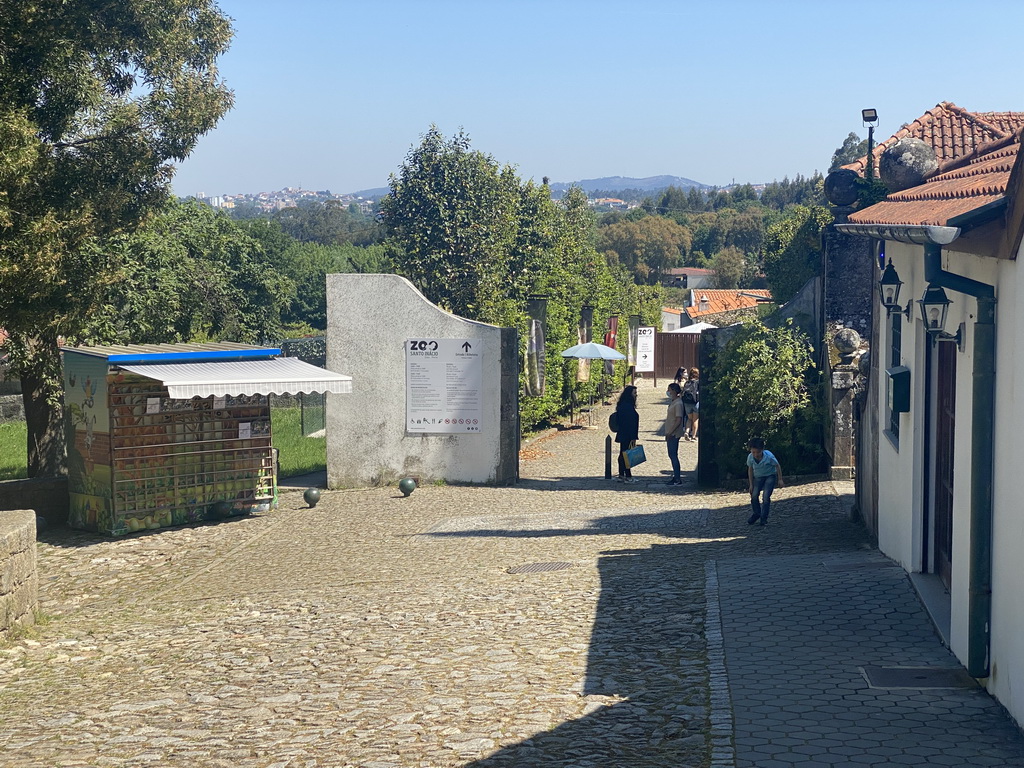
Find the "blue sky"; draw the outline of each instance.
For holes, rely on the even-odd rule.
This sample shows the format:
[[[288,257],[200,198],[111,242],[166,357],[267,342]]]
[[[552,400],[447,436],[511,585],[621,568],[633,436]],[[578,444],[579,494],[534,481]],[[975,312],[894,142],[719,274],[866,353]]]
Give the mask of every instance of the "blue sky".
[[[221,75],[235,92],[236,106],[179,167],[174,185],[177,195],[259,192],[291,186],[347,192],[382,186],[432,123],[448,136],[463,128],[476,148],[516,167],[521,177],[565,182],[607,176],[677,175],[714,185],[768,181],[826,170],[833,152],[851,130],[865,137],[859,110],[873,106],[881,115],[875,138],[883,138],[944,100],[973,111],[1024,110],[1016,58],[1024,8],[1020,0],[954,1],[719,0],[699,3],[682,0],[390,0],[219,0],[220,8],[234,20],[235,40],[220,64]]]

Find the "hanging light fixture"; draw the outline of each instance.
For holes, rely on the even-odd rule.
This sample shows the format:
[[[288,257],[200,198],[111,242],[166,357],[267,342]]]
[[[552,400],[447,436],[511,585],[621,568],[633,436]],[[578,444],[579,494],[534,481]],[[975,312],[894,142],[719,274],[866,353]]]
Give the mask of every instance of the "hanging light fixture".
[[[962,349],[963,334],[963,325],[962,323],[955,334],[945,333],[945,328],[949,306],[951,303],[942,287],[934,284],[929,284],[922,297],[918,302],[922,319],[929,336],[937,341],[955,341],[960,349]]]
[[[882,306],[887,310],[887,316],[891,316],[895,311],[905,315],[909,321],[912,311],[912,302],[908,302],[906,308],[901,307],[899,303],[900,290],[903,284],[898,275],[890,259],[878,283],[879,287]]]

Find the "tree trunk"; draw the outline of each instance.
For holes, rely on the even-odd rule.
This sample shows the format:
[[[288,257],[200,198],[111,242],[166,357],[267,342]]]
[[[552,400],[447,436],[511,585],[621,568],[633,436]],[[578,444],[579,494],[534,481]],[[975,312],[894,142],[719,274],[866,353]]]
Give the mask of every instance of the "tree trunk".
[[[61,386],[52,377],[41,373],[47,366],[34,365],[21,370],[21,382],[27,427],[28,477],[58,477],[66,474],[66,453],[63,411],[63,391],[54,391]],[[38,354],[60,356],[55,344],[51,352],[37,349]]]

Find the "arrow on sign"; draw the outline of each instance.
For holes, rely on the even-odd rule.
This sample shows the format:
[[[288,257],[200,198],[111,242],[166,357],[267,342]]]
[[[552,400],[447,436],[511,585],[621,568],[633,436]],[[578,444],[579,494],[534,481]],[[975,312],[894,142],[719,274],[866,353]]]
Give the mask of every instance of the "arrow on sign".
[[[464,352],[468,352],[472,347],[471,345],[467,340],[462,346]]]

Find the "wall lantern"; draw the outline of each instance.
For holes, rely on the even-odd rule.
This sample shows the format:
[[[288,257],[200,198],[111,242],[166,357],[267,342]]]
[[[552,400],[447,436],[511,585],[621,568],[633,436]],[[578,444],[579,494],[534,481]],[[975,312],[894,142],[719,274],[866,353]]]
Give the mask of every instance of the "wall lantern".
[[[895,311],[905,315],[909,321],[912,311],[912,302],[908,302],[906,308],[901,307],[899,303],[899,293],[903,284],[894,268],[890,259],[878,283],[880,291],[881,302],[887,311],[887,316],[891,316]]]
[[[958,329],[956,334],[949,334],[944,331],[949,307],[951,303],[942,287],[934,284],[929,284],[923,296],[918,302],[925,328],[932,339],[939,341],[953,341],[957,343],[958,348],[962,350],[963,336],[963,323]]]

